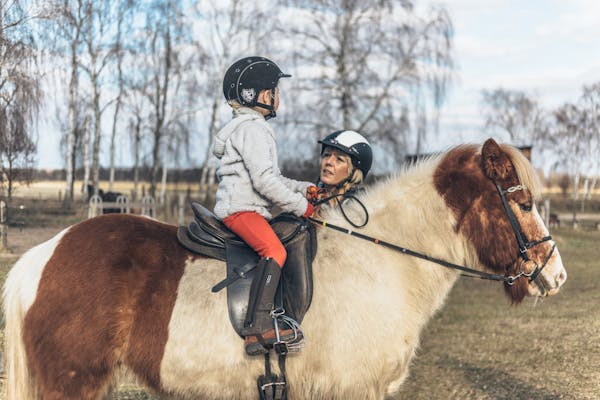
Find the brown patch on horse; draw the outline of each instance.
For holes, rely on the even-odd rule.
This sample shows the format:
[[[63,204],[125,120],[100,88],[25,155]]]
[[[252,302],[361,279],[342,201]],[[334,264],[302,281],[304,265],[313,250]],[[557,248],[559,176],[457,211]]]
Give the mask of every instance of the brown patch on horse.
[[[457,222],[455,229],[465,235],[475,248],[480,262],[487,268],[501,275],[513,275],[517,266],[515,263],[518,252],[518,245],[511,226],[494,183],[494,179],[503,189],[520,183],[510,158],[495,141],[488,139],[479,153],[477,146],[471,145],[460,146],[450,151],[441,161],[434,173],[434,185],[449,207],[453,212]],[[520,302],[527,293],[527,282],[521,280],[512,286],[504,285],[514,302]],[[527,190],[511,193],[511,196],[527,196]],[[521,197],[518,201],[525,201]]]
[[[106,387],[114,369],[120,363],[126,364],[152,388],[160,390],[160,366],[168,336],[168,328],[185,262],[192,255],[179,245],[176,238],[176,227],[141,217],[113,214],[87,220],[72,227],[62,238],[45,267],[39,285],[35,301],[26,314],[23,334],[29,363],[42,391],[42,399],[57,397],[73,399],[95,399]]]

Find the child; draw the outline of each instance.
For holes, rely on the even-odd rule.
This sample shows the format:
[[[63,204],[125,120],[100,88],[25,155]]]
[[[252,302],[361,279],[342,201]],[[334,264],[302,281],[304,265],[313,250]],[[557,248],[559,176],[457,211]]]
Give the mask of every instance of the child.
[[[224,95],[233,110],[233,119],[217,133],[213,153],[221,160],[217,173],[219,181],[216,197],[215,214],[235,233],[259,254],[260,258],[250,290],[250,295],[244,330],[246,352],[250,355],[262,354],[276,342],[273,320],[270,314],[283,265],[287,257],[285,249],[269,224],[272,206],[277,205],[283,211],[292,213],[298,216],[310,216],[314,209],[304,196],[310,183],[296,181],[282,176],[277,163],[275,133],[266,120],[275,117],[279,102],[278,79],[292,76],[283,73],[275,63],[263,57],[246,57],[236,62],[226,71],[223,82]],[[292,329],[280,330],[281,340],[288,341],[294,339],[296,335]]]

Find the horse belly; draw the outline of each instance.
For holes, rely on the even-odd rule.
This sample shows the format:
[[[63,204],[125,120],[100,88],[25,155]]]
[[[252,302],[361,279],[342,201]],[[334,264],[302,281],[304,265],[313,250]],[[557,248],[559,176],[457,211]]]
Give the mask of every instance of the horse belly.
[[[211,293],[211,287],[223,278],[225,271],[224,263],[216,260],[204,260],[188,263],[178,286],[177,297],[169,324],[168,338],[160,368],[161,386],[164,391],[180,395],[197,396],[214,399],[256,399],[256,377],[262,373],[263,364],[262,357],[249,357],[245,355],[243,341],[235,332],[228,318],[226,292]]]

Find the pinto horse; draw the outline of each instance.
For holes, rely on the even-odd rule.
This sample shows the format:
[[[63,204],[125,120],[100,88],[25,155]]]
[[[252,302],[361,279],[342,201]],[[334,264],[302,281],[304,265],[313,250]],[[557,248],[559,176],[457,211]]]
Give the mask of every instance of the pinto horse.
[[[263,358],[245,356],[242,342],[229,323],[225,292],[214,293],[209,289],[225,275],[223,262],[193,254],[177,244],[176,227],[133,215],[105,215],[78,223],[25,253],[9,273],[4,290],[8,400],[99,399],[109,390],[115,370],[121,366],[133,372],[146,386],[166,395],[212,399],[256,399],[256,377],[264,372]],[[527,296],[545,297],[557,293],[567,277],[560,256],[534,205],[540,190],[531,165],[517,149],[488,140],[483,146],[463,145],[424,161],[368,189],[360,198],[370,212],[370,223],[360,232],[400,244],[433,257],[506,277],[505,289],[512,302],[519,303]],[[302,322],[308,346],[288,358],[287,373],[290,399],[381,399],[397,390],[404,380],[424,326],[444,301],[460,273],[321,226],[318,231],[319,248],[314,264],[314,293],[311,308]],[[326,215],[329,222],[349,227],[337,209]]]

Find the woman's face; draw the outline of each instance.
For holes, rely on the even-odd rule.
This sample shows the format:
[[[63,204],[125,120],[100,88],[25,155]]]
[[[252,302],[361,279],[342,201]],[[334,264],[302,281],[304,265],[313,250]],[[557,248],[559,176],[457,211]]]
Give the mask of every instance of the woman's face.
[[[349,156],[342,152],[332,147],[326,147],[321,156],[321,160],[320,181],[329,186],[334,186],[338,185],[348,178],[352,170],[352,164]]]

